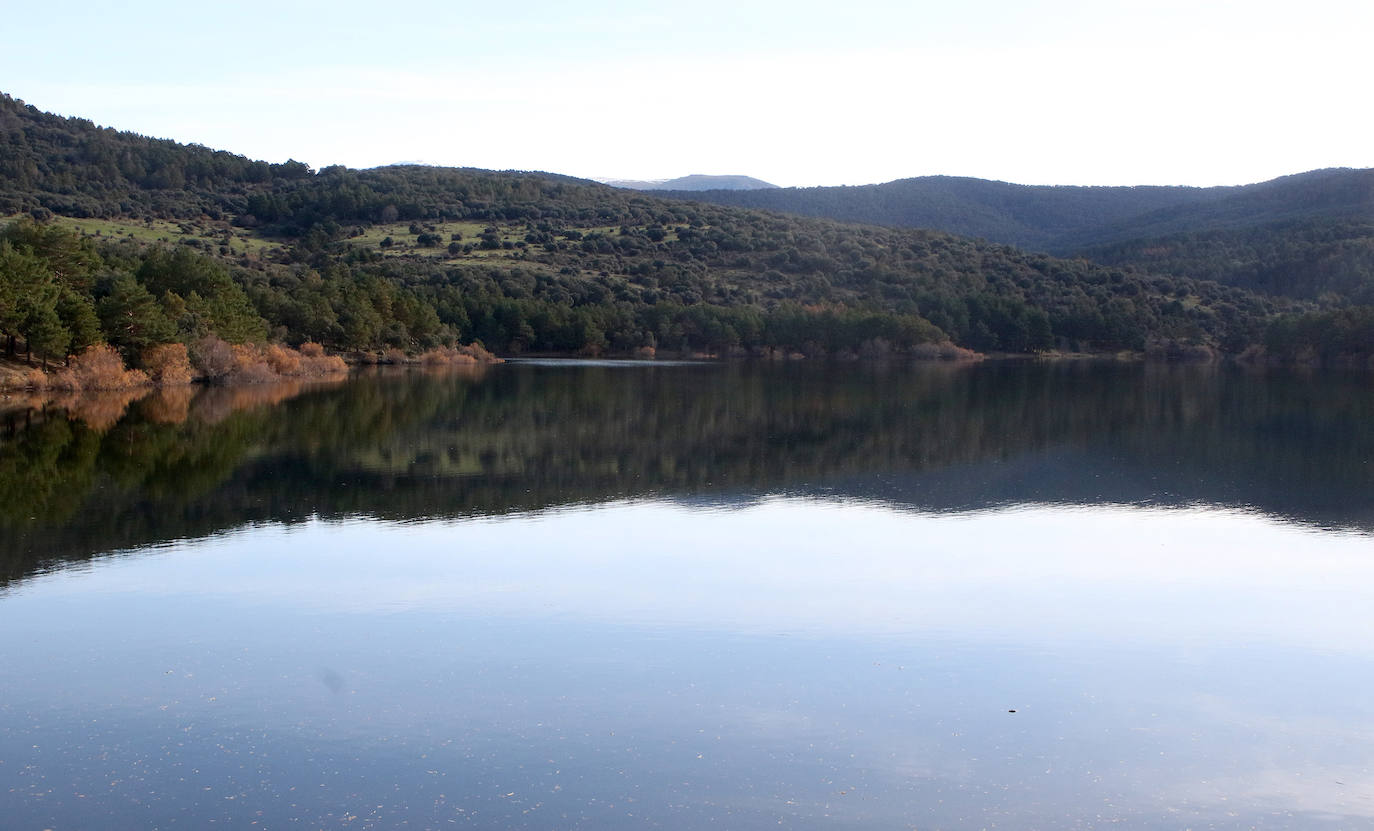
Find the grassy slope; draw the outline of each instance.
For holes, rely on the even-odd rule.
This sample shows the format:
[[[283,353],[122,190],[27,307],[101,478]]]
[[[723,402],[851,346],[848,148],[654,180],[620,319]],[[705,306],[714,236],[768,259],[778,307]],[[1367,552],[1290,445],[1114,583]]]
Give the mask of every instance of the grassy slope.
[[[82,235],[115,240],[125,238],[148,244],[171,244],[193,241],[199,247],[224,256],[239,256],[264,257],[283,248],[283,240],[245,229],[233,227],[228,221],[213,221],[203,217],[181,221],[177,220],[100,218],[79,218],[58,216],[54,220],[59,226],[71,229]],[[20,214],[0,215],[0,227],[18,219]]]

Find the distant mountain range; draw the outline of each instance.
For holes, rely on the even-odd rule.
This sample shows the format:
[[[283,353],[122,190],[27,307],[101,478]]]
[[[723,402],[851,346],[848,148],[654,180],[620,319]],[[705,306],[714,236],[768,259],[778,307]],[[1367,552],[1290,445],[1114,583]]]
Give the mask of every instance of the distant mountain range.
[[[667,180],[638,180],[612,179],[600,180],[605,184],[615,187],[637,190],[650,190],[703,191],[712,190],[739,191],[769,189],[775,189],[779,186],[751,177],[740,175],[715,175],[694,174]]]
[[[933,176],[898,180],[876,185],[772,189],[760,191],[681,189],[667,195],[685,199],[895,227],[928,228],[1061,255],[1073,254],[1088,247],[1186,232],[1229,230],[1263,224],[1326,218],[1374,219],[1374,169],[1323,169],[1244,186],[1203,188],[1147,186],[1129,187],[1034,186],[961,177]]]

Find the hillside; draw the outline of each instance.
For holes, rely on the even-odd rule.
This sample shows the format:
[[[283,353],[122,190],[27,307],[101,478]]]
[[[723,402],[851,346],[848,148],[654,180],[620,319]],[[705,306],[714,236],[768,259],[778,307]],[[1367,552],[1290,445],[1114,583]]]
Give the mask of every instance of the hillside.
[[[932,176],[854,187],[781,188],[767,191],[677,191],[672,196],[725,205],[755,208],[879,225],[933,229],[1061,255],[1072,254],[1086,247],[1174,233],[1209,231],[1318,218],[1374,218],[1374,170],[1330,169],[1293,175],[1254,185],[1206,188],[1145,186],[1126,187],[1030,186],[960,177]]]
[[[1107,219],[1060,235],[1049,242],[1047,250],[1062,253],[1076,252],[1088,247],[1174,234],[1240,230],[1265,226],[1277,228],[1304,223],[1344,220],[1374,220],[1374,169],[1327,169],[1292,175],[1256,184],[1233,188],[1208,188],[1205,199],[1161,207],[1122,219]]]
[[[33,214],[47,224],[13,220],[0,243],[0,274],[9,286],[0,306],[0,331],[55,358],[93,338],[111,341],[135,364],[148,344],[167,339],[190,342],[210,332],[231,341],[267,337],[294,345],[310,340],[344,352],[414,351],[473,339],[502,352],[626,353],[662,349],[720,354],[769,350],[817,355],[906,352],[946,340],[979,351],[1035,352],[1054,347],[1095,350],[1141,349],[1152,342],[1238,351],[1261,340],[1269,320],[1288,306],[1218,283],[1060,259],[939,232],[860,226],[670,199],[551,174],[405,166],[358,171],[335,166],[315,172],[299,162],[270,165],[221,151],[123,133],[42,112],[0,97],[0,138],[7,148],[0,211]],[[133,335],[119,316],[136,307],[147,325]]]
[[[1193,277],[1241,287],[1257,293],[1335,304],[1374,305],[1374,219],[1351,219],[1300,221],[1227,230],[1193,231],[1090,247],[1079,253],[1092,261],[1118,267],[1137,267],[1154,273]]]
[[[675,197],[882,225],[929,228],[1067,256],[1080,256],[1101,264],[1219,282],[1278,297],[1346,303],[1369,303],[1374,295],[1374,170],[1329,169],[1288,176],[1254,185],[1207,188],[1159,187],[1042,187],[948,177],[928,177],[860,187],[789,189],[761,192],[675,192]]]
[[[749,176],[735,175],[713,175],[694,174],[667,180],[632,180],[616,179],[604,180],[604,183],[616,187],[639,190],[675,190],[686,191],[775,189],[776,185]]]
[[[761,191],[672,192],[674,197],[734,206],[762,209],[876,225],[933,229],[1046,252],[1053,240],[1105,223],[1122,222],[1143,213],[1219,197],[1205,189],[1177,187],[1048,187],[1020,185],[962,177],[930,176],[862,186],[791,188]]]

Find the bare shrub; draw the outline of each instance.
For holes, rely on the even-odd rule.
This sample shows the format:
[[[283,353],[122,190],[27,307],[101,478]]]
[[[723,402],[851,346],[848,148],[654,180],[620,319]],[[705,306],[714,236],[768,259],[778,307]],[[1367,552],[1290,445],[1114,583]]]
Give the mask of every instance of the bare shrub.
[[[217,381],[227,378],[235,369],[235,356],[232,345],[213,335],[208,335],[197,342],[192,349],[191,358],[195,369],[200,375],[208,380]]]
[[[379,362],[384,364],[401,365],[407,363],[408,359],[407,355],[401,349],[394,347],[390,347],[384,351]]]
[[[315,342],[304,342],[298,351],[305,357],[312,358],[325,357],[325,352],[324,347],[320,344]]]
[[[892,351],[892,345],[887,339],[880,337],[876,337],[865,340],[860,346],[858,354],[863,357],[871,359],[883,358],[890,355]]]

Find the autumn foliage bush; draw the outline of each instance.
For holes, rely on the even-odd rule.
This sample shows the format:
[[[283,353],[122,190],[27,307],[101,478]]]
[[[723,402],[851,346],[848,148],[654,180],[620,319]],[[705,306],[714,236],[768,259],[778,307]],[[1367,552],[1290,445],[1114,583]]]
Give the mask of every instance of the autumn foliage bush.
[[[24,383],[21,385],[27,387],[34,389],[44,389],[49,385],[50,381],[48,374],[37,368],[33,368],[23,375]]]
[[[342,358],[336,355],[322,355],[308,359],[302,361],[302,375],[319,376],[347,372],[348,367]]]
[[[194,373],[186,346],[179,343],[157,345],[145,351],[142,362],[146,372],[153,383],[162,386],[185,385],[193,379]]]
[[[209,336],[198,342],[192,356],[196,368],[203,377],[210,381],[240,384],[266,383],[285,378],[314,377],[347,371],[347,366],[340,357],[325,355],[320,344],[306,343],[300,351],[278,344],[259,345],[251,343],[232,345],[214,336]]]
[[[419,362],[426,365],[461,364],[490,363],[498,363],[502,361],[480,345],[475,344],[452,347],[437,347],[426,351],[418,356]]]
[[[70,359],[67,367],[49,376],[48,386],[55,389],[74,390],[116,390],[148,385],[150,380],[147,374],[139,370],[129,370],[116,350],[111,346],[100,344],[89,347],[79,355]]]
[[[262,349],[262,354],[265,361],[275,374],[282,376],[295,376],[300,374],[302,370],[303,356],[299,352],[280,345],[272,344]]]
[[[0,379],[0,388],[62,391],[119,390],[151,385],[167,387],[187,384],[196,378],[214,382],[237,384],[267,383],[287,378],[311,378],[347,372],[348,366],[339,356],[325,354],[320,344],[305,343],[299,351],[282,345],[230,344],[215,336],[206,336],[189,349],[180,342],[150,346],[141,356],[142,369],[129,369],[114,347],[102,344],[90,347],[77,356],[69,358],[65,367],[53,372],[45,372],[37,368],[9,372]]]
[[[937,343],[925,343],[917,344],[910,353],[919,360],[979,361],[983,357],[975,351],[957,346],[949,341]]]

